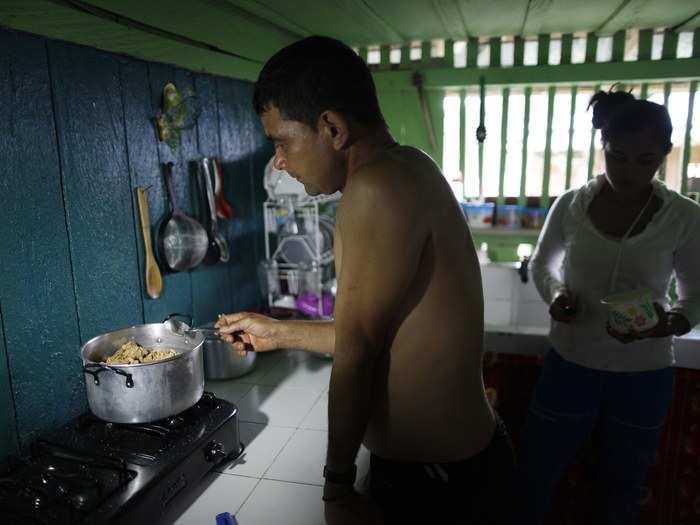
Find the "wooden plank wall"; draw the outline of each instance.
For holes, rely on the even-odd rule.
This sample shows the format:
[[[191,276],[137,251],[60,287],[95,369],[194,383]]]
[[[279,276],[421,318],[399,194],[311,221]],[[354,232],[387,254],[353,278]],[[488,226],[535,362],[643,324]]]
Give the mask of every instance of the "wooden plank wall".
[[[252,85],[246,81],[226,79],[142,61],[14,31],[0,30],[0,65],[0,234],[0,320],[0,461],[18,442],[27,443],[39,433],[56,426],[87,408],[79,352],[81,344],[96,335],[128,325],[160,321],[170,312],[192,313],[197,323],[211,321],[220,312],[260,306],[255,265],[263,252],[262,204],[265,194],[262,183],[263,167],[272,154],[251,106]],[[153,301],[144,294],[144,256],[134,186],[149,186],[150,215],[154,226],[168,209],[160,164],[174,161],[177,202],[192,214],[192,162],[203,155],[222,157],[226,195],[235,210],[235,220],[219,223],[231,246],[231,262],[166,276],[162,298]],[[182,144],[176,154],[158,141],[152,119],[160,104],[162,86],[171,80],[182,90],[192,89],[199,96],[203,110],[196,127],[183,133]]]

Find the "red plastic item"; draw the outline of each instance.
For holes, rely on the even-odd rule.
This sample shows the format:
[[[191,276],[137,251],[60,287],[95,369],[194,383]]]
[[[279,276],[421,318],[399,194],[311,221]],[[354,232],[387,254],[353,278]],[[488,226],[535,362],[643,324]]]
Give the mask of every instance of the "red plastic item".
[[[215,203],[217,216],[222,219],[229,219],[233,218],[233,210],[231,206],[227,201],[224,195],[223,186],[223,173],[220,162],[218,158],[212,159],[214,168],[215,180]]]

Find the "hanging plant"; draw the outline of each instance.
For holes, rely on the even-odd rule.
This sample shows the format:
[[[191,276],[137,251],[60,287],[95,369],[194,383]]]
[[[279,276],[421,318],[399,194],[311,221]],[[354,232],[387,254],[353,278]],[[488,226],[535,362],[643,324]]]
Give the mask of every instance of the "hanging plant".
[[[174,153],[180,142],[181,131],[194,127],[201,112],[201,107],[197,96],[193,92],[189,91],[183,96],[177,89],[173,83],[167,83],[163,89],[162,104],[162,108],[157,114],[155,120],[158,131],[159,140],[166,143]]]

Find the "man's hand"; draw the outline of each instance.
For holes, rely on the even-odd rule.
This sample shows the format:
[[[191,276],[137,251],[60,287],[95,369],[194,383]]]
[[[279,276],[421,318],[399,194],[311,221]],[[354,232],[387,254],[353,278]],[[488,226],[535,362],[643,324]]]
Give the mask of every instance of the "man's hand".
[[[368,498],[357,493],[352,486],[326,482],[324,489],[324,512],[327,525],[379,525],[383,523],[383,519],[379,510]]]
[[[280,322],[276,320],[262,315],[245,312],[225,315],[221,313],[215,325],[224,340],[232,344],[238,353],[243,356],[249,351],[262,352],[278,349],[280,345]]]
[[[556,321],[564,323],[569,323],[573,322],[577,313],[575,302],[570,293],[565,291],[557,294],[557,295],[552,302],[549,309],[550,316]]]
[[[632,342],[649,338],[660,338],[687,333],[690,329],[688,321],[682,315],[675,313],[667,313],[660,304],[654,302],[654,307],[657,313],[659,321],[654,327],[648,330],[637,332],[622,333],[618,332],[608,323],[607,328],[609,335],[624,344],[627,344]]]

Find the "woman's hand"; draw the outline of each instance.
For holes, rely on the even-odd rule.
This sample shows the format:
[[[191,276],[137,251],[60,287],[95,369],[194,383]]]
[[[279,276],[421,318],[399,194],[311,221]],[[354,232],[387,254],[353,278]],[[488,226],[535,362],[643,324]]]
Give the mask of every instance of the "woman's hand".
[[[564,323],[569,323],[573,322],[577,313],[575,302],[573,298],[568,291],[563,291],[558,293],[552,302],[549,309],[550,316],[556,321]]]
[[[282,334],[282,323],[274,319],[259,314],[244,312],[225,315],[221,313],[215,325],[224,340],[232,344],[240,355],[244,355],[248,351],[262,352],[274,350],[280,347],[280,338]]]
[[[627,333],[623,333],[617,332],[608,322],[607,329],[610,336],[625,344],[649,338],[660,338],[687,333],[690,329],[689,323],[685,317],[677,313],[667,313],[660,304],[654,302],[654,307],[656,311],[659,321],[653,328],[639,332],[634,331]]]

